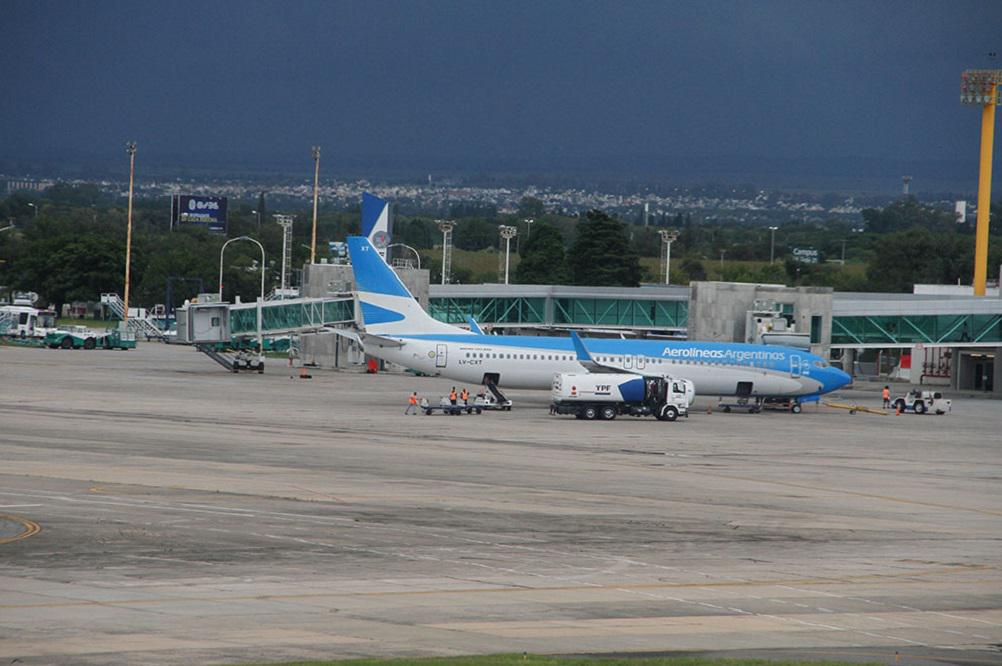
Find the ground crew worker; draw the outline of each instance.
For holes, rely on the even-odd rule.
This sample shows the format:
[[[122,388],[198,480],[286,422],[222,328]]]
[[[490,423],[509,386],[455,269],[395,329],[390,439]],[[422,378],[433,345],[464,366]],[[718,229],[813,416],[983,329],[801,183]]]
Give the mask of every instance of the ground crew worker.
[[[450,390],[449,398],[451,405],[456,406],[457,404],[457,395],[456,388],[452,386],[451,392]]]
[[[460,396],[464,404],[464,406],[468,406],[468,402],[469,394],[468,390],[464,387],[461,392]]]
[[[888,409],[891,407],[890,401],[890,391],[889,386],[885,385],[882,390],[883,408]]]
[[[412,392],[409,398],[408,402],[408,406],[404,413],[406,415],[412,413],[417,416],[417,410],[418,398],[416,392]]]

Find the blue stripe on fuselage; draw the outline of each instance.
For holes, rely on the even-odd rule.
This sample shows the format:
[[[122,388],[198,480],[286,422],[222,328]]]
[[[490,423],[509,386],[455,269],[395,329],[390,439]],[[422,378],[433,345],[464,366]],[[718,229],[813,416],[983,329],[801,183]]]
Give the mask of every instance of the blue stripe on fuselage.
[[[614,356],[640,356],[685,362],[719,363],[725,365],[744,366],[790,372],[790,356],[797,355],[808,364],[808,375],[812,374],[810,365],[821,358],[808,352],[776,346],[724,343],[630,340],[599,338],[582,340],[591,355]],[[534,336],[458,335],[433,335],[400,336],[405,338],[450,343],[459,343],[467,347],[482,345],[517,348],[534,349],[575,354],[571,338]]]

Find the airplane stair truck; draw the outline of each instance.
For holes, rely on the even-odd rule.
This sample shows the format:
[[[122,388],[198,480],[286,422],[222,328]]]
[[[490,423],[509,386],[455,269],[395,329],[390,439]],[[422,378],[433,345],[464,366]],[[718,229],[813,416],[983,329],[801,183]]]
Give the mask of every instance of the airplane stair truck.
[[[156,339],[164,340],[166,336],[165,332],[155,324],[145,309],[137,308],[130,308],[130,315],[128,319],[128,326],[136,336],[143,335],[147,340]],[[109,309],[111,313],[120,319],[124,318],[124,303],[117,293],[102,293],[100,302]]]
[[[620,373],[557,373],[553,379],[551,412],[559,414],[574,414],[578,419],[592,420],[596,419],[611,420],[621,414],[635,416],[654,416],[661,421],[676,421],[680,415],[688,417],[689,407],[694,396],[694,384],[688,380],[663,376],[648,376]]]

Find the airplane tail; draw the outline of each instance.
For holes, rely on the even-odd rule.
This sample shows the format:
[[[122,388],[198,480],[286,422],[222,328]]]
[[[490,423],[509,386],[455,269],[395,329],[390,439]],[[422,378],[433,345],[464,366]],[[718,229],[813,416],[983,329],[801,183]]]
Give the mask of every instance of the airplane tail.
[[[355,236],[347,238],[349,254],[351,259],[358,301],[361,309],[365,332],[371,335],[384,336],[433,334],[462,334],[466,331],[434,319],[418,303],[397,275],[387,264],[367,238]]]

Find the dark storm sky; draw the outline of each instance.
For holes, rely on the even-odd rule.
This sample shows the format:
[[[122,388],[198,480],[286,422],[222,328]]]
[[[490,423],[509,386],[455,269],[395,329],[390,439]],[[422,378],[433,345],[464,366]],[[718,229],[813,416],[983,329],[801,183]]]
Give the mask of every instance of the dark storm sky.
[[[506,164],[528,169],[723,160],[859,158],[921,163],[977,161],[979,111],[959,104],[959,74],[965,68],[990,66],[986,53],[1002,49],[1002,2],[570,2],[552,1],[372,2],[142,2],[5,0],[0,7],[4,27],[0,44],[0,157],[8,160],[117,159],[124,139],[135,138],[147,163],[166,165],[258,164],[308,159],[311,144],[322,144],[326,163],[411,164],[474,169]]]

